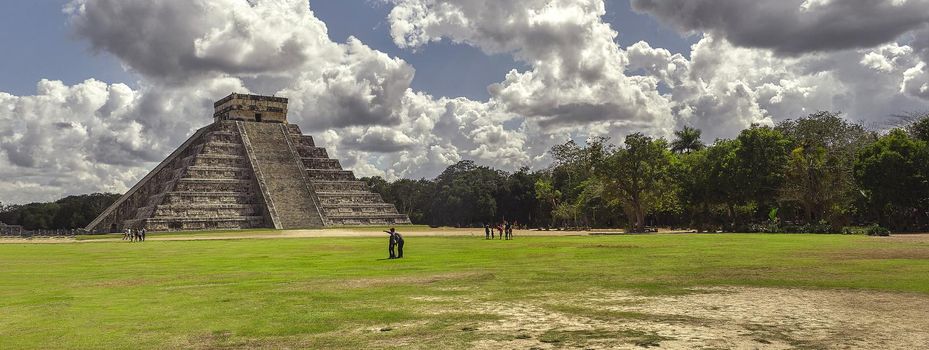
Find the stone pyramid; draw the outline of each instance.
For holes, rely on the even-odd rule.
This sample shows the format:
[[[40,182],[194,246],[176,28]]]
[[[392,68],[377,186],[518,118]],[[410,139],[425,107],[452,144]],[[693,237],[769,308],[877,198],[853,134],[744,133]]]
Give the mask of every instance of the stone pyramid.
[[[287,98],[240,94],[232,94],[214,104],[214,122],[196,131],[189,139],[86,227],[89,232],[119,232],[126,228],[144,228],[149,231],[162,231],[267,228],[284,229],[347,225],[390,225],[411,223],[406,215],[398,213],[394,205],[383,202],[380,195],[369,191],[365,183],[357,180],[351,171],[343,170],[338,160],[329,158],[326,149],[316,146],[311,136],[303,135],[297,125],[287,123]]]

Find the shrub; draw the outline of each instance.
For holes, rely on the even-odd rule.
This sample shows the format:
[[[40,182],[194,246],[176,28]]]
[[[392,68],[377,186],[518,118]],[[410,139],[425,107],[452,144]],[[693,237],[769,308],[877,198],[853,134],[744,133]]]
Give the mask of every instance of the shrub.
[[[890,230],[886,228],[880,226],[876,224],[875,224],[866,228],[866,234],[869,236],[889,236],[890,234]]]

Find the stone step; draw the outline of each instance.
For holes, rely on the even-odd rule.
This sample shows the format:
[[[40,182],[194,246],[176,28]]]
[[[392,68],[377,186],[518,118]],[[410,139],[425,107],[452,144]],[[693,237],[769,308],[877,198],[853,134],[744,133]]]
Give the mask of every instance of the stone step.
[[[405,217],[405,216],[394,211],[393,213],[381,212],[338,212],[326,215],[330,218],[351,218],[355,217],[362,218],[384,218]]]
[[[248,167],[247,158],[243,155],[231,155],[209,154],[201,154],[194,156],[191,164],[197,166],[216,166],[239,167]]]
[[[177,185],[173,186],[175,192],[252,192],[251,186],[252,180],[230,179],[206,179],[184,178],[177,181]]]
[[[409,219],[404,215],[394,215],[396,216],[372,217],[361,217],[343,218],[337,217],[333,218],[329,218],[330,225],[339,226],[374,225],[383,225],[385,226],[410,224]]]
[[[311,136],[307,135],[302,135],[298,133],[291,133],[290,136],[293,141],[294,145],[301,148],[305,147],[310,148],[316,148],[314,140]]]
[[[238,134],[234,132],[230,131],[213,131],[208,133],[204,137],[204,143],[240,143],[240,138]]]
[[[379,215],[383,214],[390,215],[397,215],[398,213],[395,207],[390,204],[382,204],[378,205],[354,206],[343,205],[337,206],[323,206],[324,213],[329,217],[356,216],[360,216]]]
[[[243,155],[243,146],[238,143],[212,142],[208,142],[203,144],[201,154],[210,154],[233,155]]]
[[[319,192],[317,193],[321,206],[344,204],[352,204],[356,203],[361,204],[368,204],[383,203],[382,199],[380,195],[376,193],[356,191],[358,192]]]
[[[186,173],[185,178],[192,178],[211,179],[222,178],[245,179],[252,179],[252,172],[250,168],[240,167],[207,166],[188,166]]]
[[[320,169],[306,169],[307,175],[311,181],[319,180],[328,181],[353,181],[356,179],[352,171],[344,170]]]
[[[202,218],[223,217],[253,216],[258,215],[262,212],[256,205],[250,204],[174,204],[172,205],[159,205],[155,210],[153,214],[155,218],[168,217]]]
[[[148,231],[177,231],[200,230],[227,229],[242,229],[264,227],[264,220],[263,216],[237,216],[235,217],[188,218],[184,217],[168,217],[152,218],[140,220],[133,220],[130,227],[140,227],[142,224]]]
[[[340,170],[342,170],[342,168],[339,160],[335,159],[325,158],[302,158],[304,166],[308,169]]]
[[[325,148],[317,147],[298,147],[298,152],[301,158],[329,158],[328,154]]]
[[[351,191],[369,192],[367,184],[362,181],[329,181],[317,180],[313,182],[313,187],[317,193],[323,193],[328,192],[341,193]]]
[[[254,193],[242,192],[237,192],[228,191],[224,192],[168,192],[164,194],[164,204],[244,204],[257,203],[257,198]]]

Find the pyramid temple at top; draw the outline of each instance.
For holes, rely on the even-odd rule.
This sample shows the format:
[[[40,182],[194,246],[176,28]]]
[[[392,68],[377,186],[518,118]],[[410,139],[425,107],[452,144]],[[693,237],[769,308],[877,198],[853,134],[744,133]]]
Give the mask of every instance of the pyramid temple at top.
[[[287,98],[232,93],[214,104],[214,123],[200,129],[119,199],[85,228],[90,231],[118,232],[128,228],[162,231],[259,228],[291,229],[343,225],[390,225],[411,223],[406,215],[398,213],[394,205],[383,202],[379,194],[369,191],[365,183],[357,180],[351,171],[343,170],[338,160],[329,158],[326,149],[316,146],[311,136],[303,135],[298,126],[287,122]]]

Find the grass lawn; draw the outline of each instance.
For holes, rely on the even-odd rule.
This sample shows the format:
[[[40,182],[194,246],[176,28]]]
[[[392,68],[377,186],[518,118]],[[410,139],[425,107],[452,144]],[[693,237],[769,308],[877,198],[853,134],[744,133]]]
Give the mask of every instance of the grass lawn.
[[[685,235],[522,237],[512,241],[493,241],[464,237],[408,237],[404,260],[385,260],[387,238],[325,238],[198,241],[100,242],[65,244],[0,244],[0,349],[98,348],[102,349],[177,348],[470,348],[476,340],[489,337],[520,339],[528,335],[475,333],[477,327],[501,316],[473,306],[477,303],[540,300],[550,303],[605,291],[627,291],[647,295],[677,295],[688,292],[688,287],[733,286],[863,289],[929,295],[929,242],[900,242],[862,236],[822,235]],[[550,305],[563,311],[617,319],[641,316],[566,305]],[[548,331],[540,339],[551,346],[580,337],[601,337],[597,332],[575,333]],[[661,336],[626,332],[644,347],[664,340]]]

